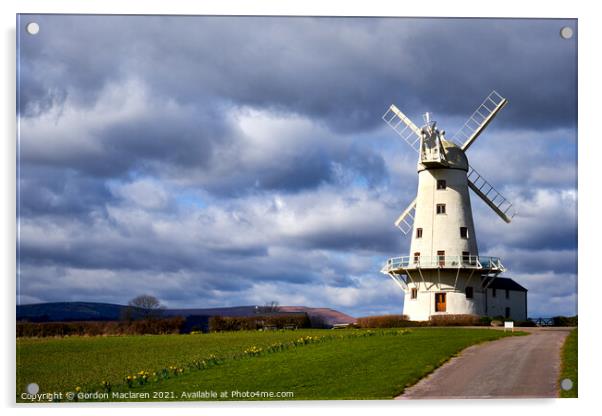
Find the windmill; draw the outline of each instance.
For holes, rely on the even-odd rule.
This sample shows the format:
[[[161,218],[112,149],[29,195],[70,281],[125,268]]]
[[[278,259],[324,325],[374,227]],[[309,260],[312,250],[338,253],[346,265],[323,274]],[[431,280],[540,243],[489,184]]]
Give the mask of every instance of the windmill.
[[[382,118],[418,155],[418,188],[416,197],[395,221],[395,225],[405,234],[412,232],[409,256],[390,258],[380,271],[391,277],[404,292],[404,313],[412,320],[427,320],[434,314],[470,314],[483,315],[488,313],[488,289],[505,269],[499,257],[479,256],[469,194],[469,188],[494,211],[505,223],[510,223],[515,214],[513,205],[473,168],[469,164],[465,153],[508,101],[494,90],[481,103],[458,132],[450,139],[445,138],[445,131],[439,129],[429,113],[424,114],[424,124],[420,129],[394,105],[390,106]]]

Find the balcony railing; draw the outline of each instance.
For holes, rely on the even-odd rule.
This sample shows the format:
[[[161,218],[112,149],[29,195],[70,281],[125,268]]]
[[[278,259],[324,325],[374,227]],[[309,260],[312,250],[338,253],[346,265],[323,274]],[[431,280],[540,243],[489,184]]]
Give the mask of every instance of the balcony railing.
[[[459,256],[404,256],[389,259],[381,271],[385,273],[392,271],[407,269],[455,268],[482,269],[485,271],[506,271],[501,262],[500,258],[496,257],[467,255]]]

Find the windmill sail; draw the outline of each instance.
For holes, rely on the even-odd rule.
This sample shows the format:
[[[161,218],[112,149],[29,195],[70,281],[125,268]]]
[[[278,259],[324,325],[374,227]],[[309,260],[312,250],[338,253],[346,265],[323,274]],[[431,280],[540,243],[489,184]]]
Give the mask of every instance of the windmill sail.
[[[508,101],[494,90],[481,103],[459,131],[450,139],[463,151],[467,150]],[[510,202],[504,197],[473,168],[469,166],[467,175],[469,187],[491,208],[506,222],[510,223],[516,212]],[[403,113],[395,105],[391,105],[382,118],[397,134],[417,152],[420,153],[421,140],[423,135],[421,130]],[[395,222],[395,226],[401,230],[406,235],[412,230],[416,205],[415,199],[403,212]]]
[[[407,235],[411,230],[413,226],[414,216],[416,205],[416,198],[410,204],[403,212],[395,222],[395,226],[400,229],[403,233]]]
[[[469,171],[467,175],[469,187],[491,208],[506,222],[509,223],[516,213],[512,204],[504,197],[487,181],[473,168],[469,166]]]
[[[462,148],[465,152],[477,138],[485,128],[493,119],[502,108],[509,102],[495,91],[495,90],[490,93],[469,118],[458,132],[452,137],[452,141]]]
[[[419,152],[420,147],[421,131],[413,122],[394,105],[391,105],[387,111],[382,117],[382,118],[391,128],[397,132],[397,134],[417,152]]]

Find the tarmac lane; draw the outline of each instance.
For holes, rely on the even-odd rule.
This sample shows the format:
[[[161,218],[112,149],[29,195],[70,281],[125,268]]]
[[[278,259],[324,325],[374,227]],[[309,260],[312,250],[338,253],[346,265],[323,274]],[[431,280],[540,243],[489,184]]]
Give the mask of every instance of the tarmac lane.
[[[561,350],[567,336],[573,328],[519,328],[515,330],[530,332],[528,336],[509,337],[469,347],[413,386],[406,389],[403,394],[395,399],[436,399],[497,398],[558,398],[558,381],[561,363]]]

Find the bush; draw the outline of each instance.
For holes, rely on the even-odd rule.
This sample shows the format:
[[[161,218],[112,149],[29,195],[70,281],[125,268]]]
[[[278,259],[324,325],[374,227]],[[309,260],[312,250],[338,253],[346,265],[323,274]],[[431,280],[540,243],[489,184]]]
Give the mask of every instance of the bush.
[[[406,315],[389,315],[366,317],[358,318],[357,322],[357,326],[361,328],[388,328],[411,327],[440,326],[486,326],[490,324],[490,318],[476,315],[462,314],[446,314],[444,315],[432,315],[428,321],[410,321]]]
[[[443,315],[431,315],[430,320],[431,325],[436,326],[478,326],[483,324],[479,315],[461,314],[447,314]]]
[[[394,328],[412,326],[418,326],[413,322],[408,320],[408,317],[405,315],[383,315],[381,316],[376,316],[362,317],[357,319],[357,326],[360,328]]]
[[[578,326],[578,318],[577,316],[569,317],[561,316],[557,316],[552,318],[553,320],[553,325],[556,326]]]
[[[209,319],[209,328],[211,332],[222,331],[255,330],[262,329],[306,328],[311,326],[310,320],[306,313],[296,314],[283,314],[265,315],[246,317],[228,317],[214,316]]]
[[[16,329],[16,333],[17,337],[89,336],[110,335],[158,334],[179,333],[184,321],[183,317],[170,317],[172,318],[142,320],[129,322],[117,321],[90,321],[68,322],[49,322],[41,323],[17,322]]]
[[[480,317],[480,324],[484,326],[490,326],[492,321],[492,318],[487,316],[484,316]]]

